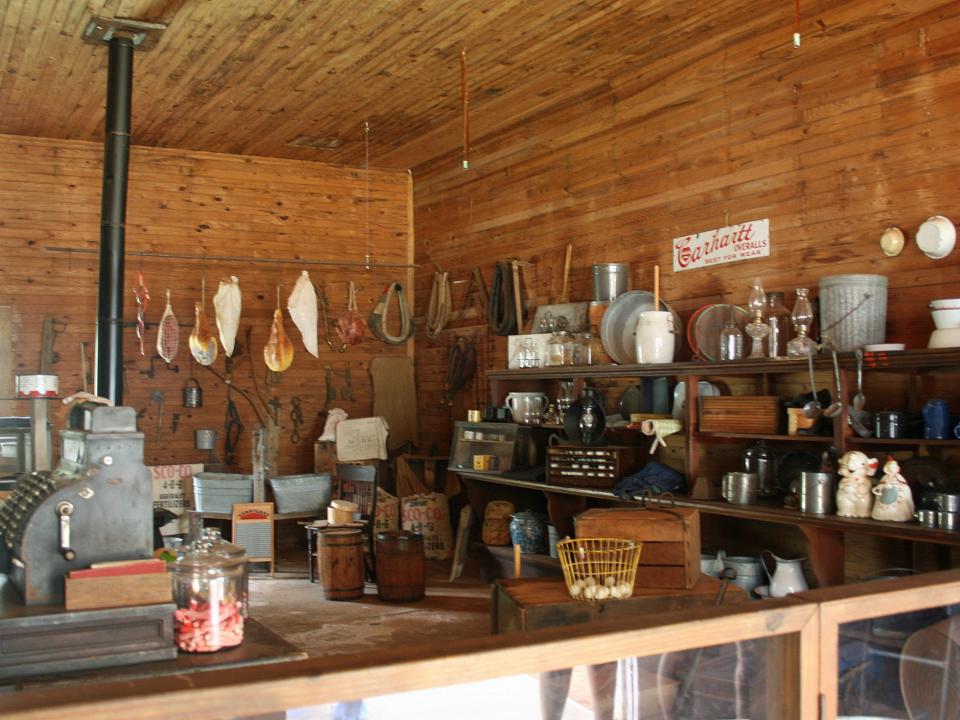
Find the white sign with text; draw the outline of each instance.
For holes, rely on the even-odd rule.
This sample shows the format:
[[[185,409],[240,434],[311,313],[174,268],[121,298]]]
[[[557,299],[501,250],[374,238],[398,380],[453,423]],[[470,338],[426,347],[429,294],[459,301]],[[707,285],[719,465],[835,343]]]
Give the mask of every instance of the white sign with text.
[[[728,227],[705,231],[698,234],[680,237],[673,240],[673,271],[677,272],[756,258],[770,256],[769,218],[746,222]]]

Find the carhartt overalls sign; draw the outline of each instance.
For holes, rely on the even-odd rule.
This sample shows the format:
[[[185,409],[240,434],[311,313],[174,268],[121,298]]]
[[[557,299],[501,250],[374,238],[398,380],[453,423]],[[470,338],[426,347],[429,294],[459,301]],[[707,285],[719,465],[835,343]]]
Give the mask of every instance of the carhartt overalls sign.
[[[673,270],[677,272],[749,259],[770,256],[769,219],[762,219],[673,239]]]

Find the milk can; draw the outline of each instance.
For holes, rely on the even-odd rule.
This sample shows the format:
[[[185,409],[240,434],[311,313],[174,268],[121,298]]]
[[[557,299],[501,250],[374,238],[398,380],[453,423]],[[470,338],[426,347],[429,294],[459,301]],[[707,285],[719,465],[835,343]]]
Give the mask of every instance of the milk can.
[[[246,559],[235,557],[206,538],[192,542],[172,565],[173,596],[177,607],[174,617],[175,643],[181,651],[198,653],[215,651],[241,644],[244,634],[244,596],[243,581]]]

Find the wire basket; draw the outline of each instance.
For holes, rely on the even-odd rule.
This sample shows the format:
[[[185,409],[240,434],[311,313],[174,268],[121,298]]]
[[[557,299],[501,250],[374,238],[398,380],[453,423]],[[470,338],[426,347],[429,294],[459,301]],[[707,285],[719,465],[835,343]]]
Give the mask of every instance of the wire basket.
[[[557,548],[566,583],[571,596],[575,599],[586,602],[627,599],[631,597],[640,556],[642,543],[629,540],[613,538],[578,538],[559,541]]]

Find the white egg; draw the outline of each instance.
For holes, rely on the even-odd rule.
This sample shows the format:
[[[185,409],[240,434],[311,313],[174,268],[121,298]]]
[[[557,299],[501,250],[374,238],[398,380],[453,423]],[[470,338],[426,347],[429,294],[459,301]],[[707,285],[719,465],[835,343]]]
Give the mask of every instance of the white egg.
[[[593,586],[588,586],[584,589],[583,594],[584,598],[590,600],[595,599],[597,589]]]
[[[622,594],[621,590],[620,585],[616,585],[610,589],[611,596],[615,599],[622,599]]]
[[[589,577],[586,577],[584,582],[586,587],[593,587],[597,585],[597,583],[596,579],[592,576],[587,576]]]
[[[632,594],[632,588],[630,584],[626,582],[622,582],[617,586],[620,590],[622,599],[629,598]]]
[[[577,598],[580,596],[582,591],[582,587],[576,583],[568,587],[569,592],[572,598]]]
[[[583,579],[577,579],[574,584],[580,590],[581,590],[586,587],[586,584]]]
[[[608,588],[614,587],[617,583],[617,579],[615,575],[609,575],[604,578],[604,585]]]
[[[604,586],[600,586],[596,588],[595,597],[598,600],[602,600],[606,599],[610,597],[610,589]]]

